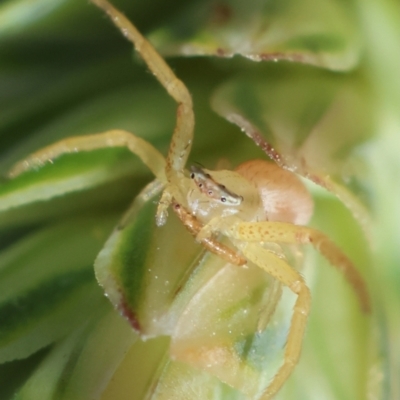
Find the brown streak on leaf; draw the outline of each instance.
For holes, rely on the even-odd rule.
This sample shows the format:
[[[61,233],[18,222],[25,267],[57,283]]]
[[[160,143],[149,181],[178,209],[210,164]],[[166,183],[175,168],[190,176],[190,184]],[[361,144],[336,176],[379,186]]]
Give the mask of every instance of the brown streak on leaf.
[[[123,317],[126,318],[132,327],[136,332],[140,333],[141,329],[136,313],[134,313],[126,302],[127,301],[123,300],[118,307],[119,310]]]

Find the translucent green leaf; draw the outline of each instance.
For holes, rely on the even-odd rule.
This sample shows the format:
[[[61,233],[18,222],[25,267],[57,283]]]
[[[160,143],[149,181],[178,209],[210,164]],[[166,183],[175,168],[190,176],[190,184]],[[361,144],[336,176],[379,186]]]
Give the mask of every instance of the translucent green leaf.
[[[271,279],[255,265],[250,265],[245,269],[224,263],[215,256],[207,256],[195,272],[185,287],[178,304],[184,300],[187,303],[183,309],[174,331],[171,344],[171,355],[173,359],[181,361],[217,377],[225,383],[250,397],[256,397],[276,371],[282,359],[282,351],[286,339],[293,297],[282,299],[264,333],[257,332],[258,320],[270,301],[275,302],[271,295]]]
[[[370,233],[371,225],[369,212],[373,200],[370,196],[371,190],[368,178],[368,168],[366,160],[363,156],[363,148],[372,136],[374,123],[372,109],[371,96],[365,81],[356,75],[343,76],[309,68],[287,67],[265,69],[263,76],[244,77],[235,78],[218,89],[213,100],[213,107],[218,113],[237,125],[271,158],[280,166],[291,170],[311,180],[332,192],[351,209],[366,231]]]
[[[361,43],[357,20],[352,6],[336,0],[326,0],[315,3],[311,0],[299,2],[292,0],[279,0],[267,1],[253,0],[244,2],[239,0],[230,0],[219,3],[210,1],[197,3],[189,8],[186,13],[182,13],[175,24],[158,32],[152,38],[165,44],[163,48],[167,53],[190,55],[212,55],[220,57],[231,57],[235,55],[241,55],[255,61],[270,60],[286,60],[310,64],[334,70],[348,70],[357,65],[360,57]]]
[[[43,400],[58,399],[98,399],[127,351],[137,338],[123,319],[109,309],[108,305],[103,301],[92,308],[91,313],[86,316],[87,322],[73,332],[65,339],[58,343],[43,361],[36,371],[25,384],[15,397],[17,399],[39,399]]]
[[[171,335],[169,355],[173,360],[178,360],[217,377],[223,382],[250,396],[255,396],[264,386],[266,381],[275,373],[281,359],[293,298],[283,301],[269,327],[262,335],[256,334],[259,317],[268,302],[275,301],[270,295],[271,278],[256,266],[241,268],[228,264],[220,258],[206,253],[194,240],[174,215],[170,215],[165,226],[157,229],[154,219],[157,205],[151,201],[144,203],[138,198],[129,213],[110,237],[95,263],[96,276],[112,303],[128,320],[132,326],[144,339],[161,335]]]
[[[169,338],[162,336],[157,338],[145,341],[140,340],[136,340],[125,353],[124,357],[109,382],[107,387],[102,394],[101,400],[140,400],[144,398],[150,398],[154,399],[157,397],[153,397],[160,380],[162,381],[163,372],[168,361],[168,356]],[[167,386],[170,382],[171,381],[167,381]]]
[[[73,192],[87,189],[104,184],[113,180],[117,180],[132,174],[136,170],[140,170],[139,162],[135,163],[128,151],[117,149],[115,150],[103,150],[94,152],[69,155],[62,157],[54,166],[50,163],[45,165],[37,170],[30,171],[23,174],[12,180],[7,181],[0,186],[0,212],[5,212],[10,209],[23,206],[34,202],[47,200]]]
[[[77,220],[53,226],[33,234],[19,241],[1,254],[0,261],[0,360],[3,362],[28,356],[39,349],[59,339],[85,320],[90,311],[101,299],[101,293],[95,284],[92,265],[94,258],[115,220],[109,217],[93,220]]]
[[[177,219],[170,215],[168,226],[157,228],[155,224],[156,203],[151,201],[142,205],[139,200],[132,208],[129,214],[129,222],[124,222],[113,232],[95,262],[95,270],[97,278],[114,306],[126,316],[133,327],[144,337],[170,333],[174,326],[173,321],[166,317],[170,307],[180,288],[191,264],[195,262],[199,249],[192,238]]]
[[[232,400],[243,400],[246,398],[244,395],[219,381],[213,376],[203,371],[191,367],[183,363],[175,361],[170,361],[164,367],[161,375],[157,381],[157,385],[153,390],[153,400],[181,399],[190,400],[205,399]]]
[[[165,336],[143,342],[138,340],[131,346],[109,382],[101,397],[102,400],[140,400],[147,397],[155,400],[170,399],[195,400],[201,398],[224,399],[229,400],[233,399],[240,400],[244,399],[243,395],[222,383],[215,377],[178,361],[173,361],[168,358],[168,346],[169,342]]]

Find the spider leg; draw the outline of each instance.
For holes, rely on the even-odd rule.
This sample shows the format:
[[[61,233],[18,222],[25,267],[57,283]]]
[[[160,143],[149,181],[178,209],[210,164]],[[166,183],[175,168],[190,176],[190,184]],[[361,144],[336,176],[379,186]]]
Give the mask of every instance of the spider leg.
[[[260,397],[261,400],[267,400],[271,398],[276,394],[286,381],[292,372],[298,361],[300,356],[305,328],[310,309],[311,297],[309,290],[300,274],[290,266],[287,262],[271,252],[263,248],[258,243],[247,243],[241,242],[240,247],[244,256],[250,261],[264,270],[273,277],[286,286],[298,296],[294,307],[293,314],[286,344],[283,363],[269,384]]]
[[[161,183],[166,184],[165,168],[166,162],[161,153],[150,144],[144,140],[126,131],[120,130],[111,130],[101,133],[89,135],[72,137],[64,139],[33,153],[23,160],[14,165],[9,172],[9,177],[13,178],[21,174],[26,171],[41,167],[48,162],[51,162],[60,156],[64,154],[74,153],[82,151],[90,151],[103,148],[120,147],[126,147],[134,154],[138,156]]]
[[[158,53],[148,40],[146,40],[129,20],[106,0],[90,0],[96,5],[105,11],[110,17],[113,22],[121,31],[126,38],[133,43],[137,51],[146,63],[148,67],[174,100],[178,103],[177,114],[177,120],[171,141],[166,163],[166,175],[168,182],[166,190],[172,192],[162,196],[157,213],[157,224],[162,226],[165,222],[167,214],[167,209],[173,198],[179,197],[179,188],[183,171],[192,146],[194,123],[194,115],[191,95],[182,81],[177,78],[169,66]]]
[[[231,217],[224,218],[218,217],[214,217],[204,225],[199,230],[196,234],[196,240],[200,242],[206,239],[206,238],[210,238],[213,234],[220,231],[224,231],[224,228],[228,228],[229,226],[229,222],[231,219]]]
[[[247,263],[247,260],[230,248],[211,237],[206,237],[199,242],[209,251],[219,256],[224,259],[228,262],[236,265],[241,266]],[[196,236],[201,229],[202,225],[195,216],[194,216],[178,203],[173,203],[173,209],[182,222],[193,236]]]
[[[335,267],[339,269],[353,288],[357,296],[362,310],[367,313],[371,311],[370,298],[365,283],[362,277],[351,261],[326,235],[319,231],[308,227],[295,225],[289,223],[265,221],[255,223],[247,222],[238,223],[230,229],[223,229],[223,233],[230,237],[248,242],[259,242],[266,241],[293,244],[305,244],[310,243]]]

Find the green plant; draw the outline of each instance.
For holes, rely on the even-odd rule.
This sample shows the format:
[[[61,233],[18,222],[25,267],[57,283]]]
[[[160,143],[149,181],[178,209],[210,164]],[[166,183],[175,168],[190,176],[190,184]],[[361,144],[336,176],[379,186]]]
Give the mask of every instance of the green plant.
[[[210,98],[214,109],[224,117],[239,115],[258,129],[284,157],[287,164],[315,177],[330,176],[329,187],[357,212],[365,233],[341,202],[314,187],[317,207],[313,224],[330,234],[360,266],[374,297],[374,313],[369,321],[359,314],[352,295],[336,273],[320,266],[321,260],[308,261],[306,274],[313,293],[313,309],[300,366],[277,398],[364,398],[376,393],[379,398],[396,398],[392,379],[398,366],[387,353],[395,354],[396,313],[399,279],[395,219],[397,214],[396,189],[399,83],[395,68],[399,61],[395,2],[325,3],[251,2],[242,7],[240,2],[215,3],[202,1],[186,6],[177,2],[131,5],[132,19],[167,53],[209,54],[211,59],[178,57],[170,62],[193,94],[197,121],[193,159],[211,166],[223,157],[233,164],[266,155],[235,127],[215,115],[209,108]],[[243,398],[241,394],[205,371],[168,359],[169,340],[164,336],[141,343],[124,320],[112,309],[95,280],[91,265],[126,207],[150,176],[126,150],[109,149],[83,154],[72,154],[12,181],[5,179],[0,187],[0,219],[2,250],[0,261],[0,312],[1,398],[30,399],[141,398],[160,375],[157,398]],[[2,170],[5,174],[12,164],[34,150],[63,137],[120,128],[132,131],[166,151],[174,123],[175,106],[139,64],[131,62],[128,46],[94,9],[78,1],[29,3],[12,1],[1,6],[1,84],[6,95],[1,112]],[[135,239],[142,241],[146,227],[149,240],[143,243],[146,270],[139,286],[132,286],[132,297],[141,292],[141,311],[149,326],[164,331],[179,315],[179,306],[190,300],[195,286],[210,280],[208,296],[187,309],[188,321],[181,320],[182,329],[189,328],[193,314],[202,322],[216,306],[231,303],[230,312],[212,321],[223,329],[245,301],[250,306],[261,298],[260,292],[236,292],[238,297],[215,299],[223,290],[215,272],[219,268],[214,258],[208,258],[186,284],[179,301],[161,328],[150,325],[167,304],[165,285],[184,278],[201,250],[173,218],[163,231],[153,226],[154,207],[150,204],[136,224],[141,236],[134,232],[122,249],[128,253]],[[261,354],[278,361],[287,321],[283,312],[263,341],[236,343],[243,355],[251,344],[263,350],[247,361],[262,364]],[[218,59],[232,52],[246,55],[251,59],[288,59],[294,62],[256,63],[239,58]],[[243,276],[230,277],[226,268],[223,282],[243,283]],[[235,372],[225,367],[217,375]],[[371,243],[377,248],[370,254]]]

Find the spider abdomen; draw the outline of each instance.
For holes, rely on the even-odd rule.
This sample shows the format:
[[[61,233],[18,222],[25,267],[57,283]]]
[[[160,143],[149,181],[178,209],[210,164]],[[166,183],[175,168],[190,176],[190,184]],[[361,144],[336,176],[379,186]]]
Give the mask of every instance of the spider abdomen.
[[[313,200],[309,192],[299,178],[293,173],[279,167],[274,163],[263,160],[251,160],[239,165],[236,170],[239,174],[254,184],[257,188],[268,220],[273,221],[287,222],[299,225],[306,225],[309,221],[313,212]]]

